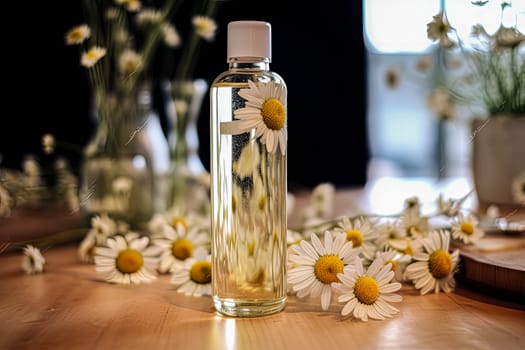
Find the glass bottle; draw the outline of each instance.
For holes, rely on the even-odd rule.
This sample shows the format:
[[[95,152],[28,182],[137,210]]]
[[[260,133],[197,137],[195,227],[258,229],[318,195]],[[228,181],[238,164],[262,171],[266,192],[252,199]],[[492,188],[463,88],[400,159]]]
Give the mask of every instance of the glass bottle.
[[[184,216],[190,212],[197,212],[207,215],[209,214],[209,187],[204,179],[209,178],[209,174],[205,168],[199,156],[199,140],[197,128],[198,119],[203,101],[209,86],[207,80],[198,79],[183,81],[163,82],[163,92],[166,103],[165,109],[169,128],[168,139],[170,150],[170,182],[167,194],[167,211],[174,211]]]
[[[82,167],[80,196],[81,207],[87,218],[102,213],[108,213],[112,218],[125,221],[135,229],[144,229],[154,213],[165,211],[167,183],[169,171],[169,147],[161,128],[159,117],[152,105],[152,94],[151,85],[147,82],[141,82],[128,94],[121,95],[109,93],[104,100],[100,100],[95,104],[94,115],[97,121],[97,128],[93,139],[85,148]]]
[[[271,27],[269,23],[257,21],[235,21],[228,24],[228,57],[229,69],[218,76],[211,85],[211,213],[212,235],[212,294],[216,310],[226,315],[246,317],[266,315],[281,311],[285,306],[287,289],[286,284],[286,235],[287,231],[286,202],[287,187],[286,128],[286,98],[287,90],[284,80],[270,69],[271,53]]]

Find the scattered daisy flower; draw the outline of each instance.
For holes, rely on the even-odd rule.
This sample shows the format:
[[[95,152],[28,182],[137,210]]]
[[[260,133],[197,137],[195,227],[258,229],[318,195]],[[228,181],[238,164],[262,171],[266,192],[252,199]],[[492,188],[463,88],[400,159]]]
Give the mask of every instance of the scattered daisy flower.
[[[367,265],[374,259],[377,248],[375,241],[378,237],[378,233],[374,229],[371,223],[367,218],[361,217],[354,219],[353,222],[347,217],[343,217],[335,229],[336,232],[342,232],[345,234],[346,240],[352,242],[354,248],[360,248],[360,254],[365,260],[365,265]]]
[[[42,273],[44,269],[44,264],[46,263],[45,259],[41,253],[39,249],[31,245],[26,245],[23,250],[24,254],[21,267],[27,274],[35,274]]]
[[[301,233],[288,229],[287,232],[287,244],[289,247],[293,245],[297,244],[304,239],[303,235]]]
[[[156,212],[148,222],[147,225],[148,230],[150,233],[152,237],[161,236],[163,235],[163,231],[166,226],[169,226],[166,216]]]
[[[407,234],[401,221],[397,219],[395,220],[385,220],[380,222],[375,226],[378,233],[378,236],[375,243],[378,250],[384,250],[392,247],[390,243],[393,240],[397,240],[406,238]]]
[[[327,219],[332,217],[334,212],[335,192],[335,186],[330,183],[321,183],[314,188],[311,193],[310,197],[309,204],[304,210],[303,216],[305,221],[308,221],[309,219],[316,218]]]
[[[405,270],[408,265],[412,260],[411,256],[407,254],[403,254],[393,249],[388,250],[379,252],[376,253],[376,260],[382,261],[383,265],[391,264],[391,269],[394,273],[394,278],[399,282],[403,282],[405,279],[404,274]]]
[[[368,321],[369,317],[374,319],[383,320],[399,312],[399,310],[389,304],[391,302],[398,302],[402,301],[402,297],[394,292],[398,291],[402,285],[398,282],[391,282],[394,276],[390,264],[384,265],[381,260],[375,260],[365,272],[360,258],[356,257],[353,264],[354,268],[338,274],[339,281],[333,284],[334,288],[342,294],[338,298],[339,302],[346,303],[341,311],[341,316],[346,316],[352,313],[354,317],[363,321]]]
[[[209,17],[205,16],[194,16],[192,19],[192,23],[198,35],[207,41],[213,41],[217,27],[217,25],[215,21]]]
[[[286,90],[282,84],[277,84],[273,81],[266,83],[258,81],[257,86],[253,81],[248,81],[249,89],[243,89],[239,92],[239,96],[246,100],[245,107],[237,109],[234,113],[237,120],[230,122],[223,122],[221,125],[221,132],[236,135],[248,132],[255,128],[255,137],[260,138],[261,143],[265,144],[268,152],[273,154],[279,148],[283,156],[286,152],[286,141],[287,137],[286,120]]]
[[[459,213],[456,218],[456,221],[452,225],[452,236],[453,238],[461,241],[466,244],[472,244],[476,242],[484,236],[484,231],[479,228],[478,225],[479,221],[473,214],[466,216],[461,213]]]
[[[77,249],[77,254],[80,261],[86,263],[94,263],[95,249],[97,245],[97,239],[96,235],[94,231],[89,231],[84,237],[80,243]]]
[[[447,216],[452,217],[458,215],[458,214],[461,209],[461,207],[462,201],[458,201],[451,199],[445,199],[443,195],[443,194],[440,193],[437,200],[437,208],[439,212]]]
[[[499,217],[500,215],[500,211],[498,206],[492,204],[492,205],[489,206],[486,211],[486,216],[491,219],[495,219]]]
[[[193,257],[187,259],[173,271],[171,282],[173,284],[177,287],[177,291],[189,295],[198,296],[207,295],[211,295],[211,256],[202,250]]]
[[[337,233],[334,240],[330,231],[325,231],[323,245],[315,233],[311,235],[311,242],[303,240],[298,244],[292,247],[293,254],[289,254],[289,266],[293,266],[288,270],[288,281],[292,286],[298,297],[301,298],[308,296],[315,297],[321,296],[321,308],[326,311],[329,307],[332,295],[332,283],[339,282],[338,274],[352,267],[351,264],[359,253],[359,249],[354,249],[351,242],[347,241],[344,233]]]
[[[408,237],[413,239],[420,238],[426,236],[430,228],[428,218],[421,215],[420,209],[421,205],[417,197],[413,197],[405,200],[405,205],[401,217],[404,228]]]
[[[450,236],[448,232],[444,231],[432,231],[428,237],[422,239],[423,251],[414,254],[413,258],[414,262],[407,266],[406,271],[406,278],[412,281],[416,289],[418,289],[422,295],[430,292],[439,293],[440,291],[449,292],[455,288],[455,283],[454,274],[456,271],[459,258],[459,250],[456,249],[452,254],[449,251]]]
[[[193,227],[186,230],[183,225],[178,225],[175,229],[171,226],[163,227],[162,236],[153,238],[153,243],[159,247],[161,251],[160,262],[158,267],[159,273],[166,273],[174,271],[175,268],[187,259],[192,257],[200,250],[208,251],[208,247],[210,243],[210,238],[208,234],[202,231],[197,227]]]
[[[107,239],[107,247],[95,247],[95,259],[96,270],[105,280],[111,283],[130,284],[149,283],[156,279],[156,268],[158,264],[158,256],[160,252],[160,247],[153,245],[149,245],[150,241],[147,236],[140,237],[138,233],[130,232],[123,236],[119,235]]]

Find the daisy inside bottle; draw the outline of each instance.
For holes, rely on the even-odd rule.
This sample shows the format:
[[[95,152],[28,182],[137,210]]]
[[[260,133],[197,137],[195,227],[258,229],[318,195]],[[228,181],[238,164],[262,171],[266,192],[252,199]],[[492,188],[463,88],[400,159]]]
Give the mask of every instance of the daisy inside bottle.
[[[212,292],[216,309],[223,314],[234,316],[260,316],[280,311],[285,307],[286,291],[286,246],[287,146],[287,89],[283,78],[270,70],[271,52],[271,27],[269,23],[257,21],[235,21],[228,24],[228,59],[229,69],[215,79],[211,87],[211,144],[212,274]]]

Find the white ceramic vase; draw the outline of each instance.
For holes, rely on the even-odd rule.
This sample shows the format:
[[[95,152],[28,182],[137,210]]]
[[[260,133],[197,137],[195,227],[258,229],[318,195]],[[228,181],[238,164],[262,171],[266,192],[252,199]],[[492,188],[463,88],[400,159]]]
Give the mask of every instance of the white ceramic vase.
[[[507,209],[525,209],[525,115],[492,115],[487,118],[475,118],[472,127],[472,167],[474,184],[480,207],[485,208],[492,205]]]

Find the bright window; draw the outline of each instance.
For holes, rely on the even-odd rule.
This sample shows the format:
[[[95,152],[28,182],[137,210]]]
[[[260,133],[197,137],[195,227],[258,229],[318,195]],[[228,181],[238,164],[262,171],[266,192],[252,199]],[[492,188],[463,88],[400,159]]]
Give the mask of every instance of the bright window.
[[[470,161],[470,148],[468,144],[470,130],[467,125],[460,125],[453,122],[440,126],[437,117],[427,108],[426,99],[430,92],[430,82],[419,82],[417,76],[414,80],[417,62],[424,58],[434,58],[436,45],[427,38],[426,26],[442,8],[446,8],[447,16],[461,38],[468,38],[473,24],[482,24],[490,34],[498,29],[501,16],[500,1],[491,0],[483,7],[473,6],[470,0],[364,0],[364,37],[367,50],[368,110],[368,132],[372,161],[376,160],[385,161],[401,174],[407,176],[429,175],[446,176],[464,172]],[[505,25],[512,26],[516,25],[520,31],[525,32],[525,0],[513,0],[511,11],[506,11],[503,20]],[[394,66],[399,76],[399,81],[394,89],[386,83],[386,76]],[[439,164],[444,158],[446,166]]]

